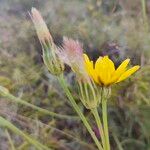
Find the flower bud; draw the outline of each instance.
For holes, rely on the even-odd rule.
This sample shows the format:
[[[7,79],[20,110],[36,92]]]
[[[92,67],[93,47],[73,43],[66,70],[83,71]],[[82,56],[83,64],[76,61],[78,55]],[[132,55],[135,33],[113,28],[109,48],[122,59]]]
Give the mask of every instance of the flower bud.
[[[64,68],[64,65],[61,61],[58,56],[54,51],[49,49],[50,48],[44,48],[43,53],[43,59],[44,63],[50,72],[51,74],[55,75],[59,75],[63,72]]]
[[[101,97],[101,92],[99,88],[93,81],[89,79],[89,80],[82,81],[78,81],[79,85],[79,88],[80,98],[84,106],[88,109],[92,109],[98,107],[100,103]]]
[[[42,46],[43,54],[43,59],[44,63],[50,72],[50,73],[54,75],[58,75],[62,73],[64,69],[64,65],[60,59],[59,58],[58,53],[58,49],[56,45],[54,44],[53,39],[40,13],[36,8],[32,8],[31,13],[31,15],[30,15],[33,22],[39,39]]]
[[[53,40],[49,31],[45,22],[42,17],[40,13],[36,8],[32,8],[31,10],[31,14],[30,15],[35,27],[38,37],[41,43],[41,44],[45,44],[50,42],[52,45],[53,41]]]

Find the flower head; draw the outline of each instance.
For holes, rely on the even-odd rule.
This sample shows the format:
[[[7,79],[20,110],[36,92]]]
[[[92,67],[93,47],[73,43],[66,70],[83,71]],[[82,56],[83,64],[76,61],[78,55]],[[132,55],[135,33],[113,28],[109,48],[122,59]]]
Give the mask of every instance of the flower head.
[[[66,37],[64,37],[63,41],[63,45],[59,52],[59,55],[63,62],[70,66],[73,71],[78,75],[84,74],[85,72],[84,64],[83,49],[81,44],[77,41],[75,41]]]
[[[115,66],[113,62],[108,56],[100,57],[97,60],[95,64],[90,60],[86,54],[84,54],[85,66],[86,69],[90,77],[98,84],[102,86],[109,86],[115,83],[121,82],[127,78],[135,72],[141,67],[137,65],[129,69],[127,69],[127,65],[129,64],[130,59],[127,59],[122,62],[120,66],[116,69],[115,70]]]

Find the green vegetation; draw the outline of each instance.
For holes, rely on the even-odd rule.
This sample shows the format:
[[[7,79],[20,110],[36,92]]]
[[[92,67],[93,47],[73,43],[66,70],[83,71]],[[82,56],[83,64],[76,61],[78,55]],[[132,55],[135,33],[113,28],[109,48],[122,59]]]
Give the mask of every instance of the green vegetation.
[[[22,0],[0,0],[0,81],[0,149],[5,150],[18,150],[41,149],[67,150],[97,150],[90,136],[68,101],[56,78],[49,73],[43,63],[42,56],[42,50],[32,23],[28,13],[32,7],[38,8],[45,19],[57,45],[61,45],[63,36],[67,36],[78,40],[83,43],[84,49],[95,61],[99,55],[108,55],[113,59],[117,67],[124,58],[131,58],[132,65],[140,64],[141,68],[136,74],[122,83],[113,86],[112,95],[108,102],[108,110],[110,141],[112,150],[150,150],[150,94],[149,90],[150,84],[150,25],[149,21],[150,11],[149,7],[150,3],[145,0],[107,0],[103,1],[99,0],[44,0],[40,1]],[[77,86],[74,80],[74,75],[68,66],[65,71],[65,76],[68,82],[68,86],[74,98],[92,125],[97,137],[100,138],[98,130],[93,120],[92,113],[83,107],[77,93]],[[9,90],[9,95],[3,93],[3,86]],[[101,109],[97,110],[101,113]]]

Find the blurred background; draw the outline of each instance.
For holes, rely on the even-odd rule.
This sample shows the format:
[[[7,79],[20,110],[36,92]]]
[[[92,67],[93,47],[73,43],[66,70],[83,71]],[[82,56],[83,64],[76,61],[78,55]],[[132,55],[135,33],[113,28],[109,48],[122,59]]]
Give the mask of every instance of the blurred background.
[[[150,150],[150,59],[150,0],[60,0],[0,0],[0,85],[6,87],[13,95],[33,104],[60,114],[77,115],[68,102],[55,77],[51,76],[43,64],[41,47],[39,42],[32,22],[29,16],[29,13],[32,7],[36,7],[40,11],[46,22],[57,45],[61,45],[63,36],[66,36],[78,40],[83,43],[84,49],[93,60],[97,59],[99,55],[109,55],[111,59],[115,62],[116,68],[124,58],[130,58],[132,65],[138,64],[142,67],[137,73],[127,80],[117,85],[113,86],[112,90],[112,95],[109,101],[108,111],[109,123],[110,139],[112,150],[118,150],[117,143],[121,144],[124,150]],[[29,108],[10,102],[9,99],[0,97],[0,115],[6,118],[18,127],[46,145],[51,147],[56,150],[96,150],[91,138],[79,120],[67,120],[50,117],[39,113]],[[8,132],[15,149],[12,150],[29,150],[34,148],[21,137],[8,130],[6,135],[5,128],[0,128],[0,150],[11,150],[11,143],[8,139]],[[69,68],[66,68],[66,75],[70,88],[76,100],[83,111],[90,120],[91,118],[91,113],[83,107],[79,99],[74,81],[74,76]],[[99,135],[96,126],[93,121],[93,129],[99,138]]]

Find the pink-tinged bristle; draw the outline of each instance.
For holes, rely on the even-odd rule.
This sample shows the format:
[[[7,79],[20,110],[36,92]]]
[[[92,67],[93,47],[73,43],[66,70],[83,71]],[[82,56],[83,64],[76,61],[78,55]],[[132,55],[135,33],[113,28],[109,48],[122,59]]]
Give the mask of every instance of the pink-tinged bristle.
[[[75,41],[71,39],[69,39],[65,37],[64,37],[63,41],[63,45],[64,49],[70,53],[71,55],[71,53],[77,55],[82,55],[82,50],[83,52],[82,45],[77,41]]]
[[[66,36],[63,40],[63,47],[59,49],[59,54],[58,54],[61,60],[65,63],[69,65],[76,74],[85,76],[84,62],[83,55],[83,49],[81,44],[77,41],[70,39],[69,40]]]
[[[34,20],[34,21],[39,22],[44,22],[44,21],[40,13],[36,8],[32,8],[31,10],[32,16]]]
[[[40,13],[36,8],[32,8],[31,11],[31,17],[35,26],[39,39],[42,43],[45,43],[45,39],[46,40],[52,43],[52,41],[53,41],[50,33],[44,20],[43,19],[43,18]]]

